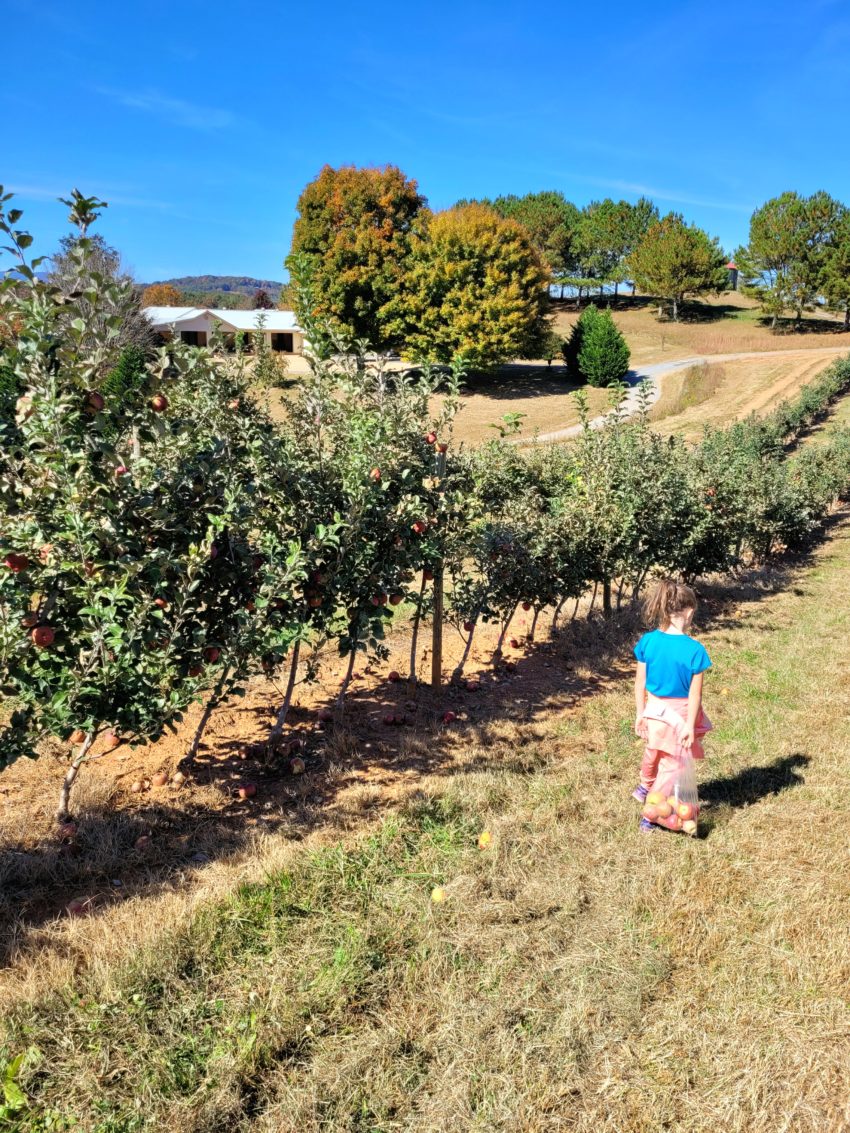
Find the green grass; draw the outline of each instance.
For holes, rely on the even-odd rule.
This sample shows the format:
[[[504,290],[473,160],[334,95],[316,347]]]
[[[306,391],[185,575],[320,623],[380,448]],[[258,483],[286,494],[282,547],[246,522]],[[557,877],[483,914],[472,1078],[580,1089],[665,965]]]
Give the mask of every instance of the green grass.
[[[456,774],[422,779],[419,792],[372,831],[337,845],[291,850],[288,867],[210,899],[178,925],[163,923],[158,938],[143,952],[82,968],[73,982],[49,987],[6,1008],[0,1038],[0,1064],[29,1050],[19,1081],[29,1101],[6,1126],[15,1133],[61,1129],[130,1133],[150,1130],[329,1133],[574,1130],[578,1133],[703,1133],[707,1130],[811,1133],[848,1128],[846,1037],[850,1030],[847,850],[850,726],[844,710],[850,570],[850,530],[844,525],[809,569],[717,593],[725,617],[703,635],[716,664],[707,684],[707,706],[716,723],[701,777],[707,805],[702,839],[636,835],[636,808],[629,798],[637,764],[628,681],[571,715],[539,715],[527,724],[491,723],[458,735]],[[495,836],[491,849],[478,851],[476,834],[486,826]],[[429,899],[434,885],[446,887],[444,904]],[[154,896],[139,915],[157,915]]]

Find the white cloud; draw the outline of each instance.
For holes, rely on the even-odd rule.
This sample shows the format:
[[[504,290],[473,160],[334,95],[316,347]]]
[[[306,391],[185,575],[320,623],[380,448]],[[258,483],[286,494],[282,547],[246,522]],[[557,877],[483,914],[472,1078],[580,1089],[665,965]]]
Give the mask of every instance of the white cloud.
[[[239,123],[239,117],[229,110],[204,106],[181,99],[169,97],[154,91],[138,92],[120,91],[108,88],[97,88],[99,93],[126,107],[147,112],[165,120],[171,124],[195,130],[210,132],[231,128]]]

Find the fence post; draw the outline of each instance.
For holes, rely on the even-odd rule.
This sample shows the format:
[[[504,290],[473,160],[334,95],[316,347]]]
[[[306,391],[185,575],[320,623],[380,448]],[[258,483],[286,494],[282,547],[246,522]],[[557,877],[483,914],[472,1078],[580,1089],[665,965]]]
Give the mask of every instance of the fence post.
[[[444,594],[444,564],[442,559],[435,565],[434,574],[433,617],[432,628],[432,669],[431,684],[433,690],[441,689],[442,681],[443,616]],[[446,470],[446,452],[438,452],[436,463],[436,474],[440,484],[439,490],[442,491],[442,483],[444,479]]]

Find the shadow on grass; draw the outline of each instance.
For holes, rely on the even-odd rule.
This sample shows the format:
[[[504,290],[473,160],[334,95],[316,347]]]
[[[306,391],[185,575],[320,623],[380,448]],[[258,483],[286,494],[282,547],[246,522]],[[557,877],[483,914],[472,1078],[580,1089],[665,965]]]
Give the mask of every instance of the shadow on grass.
[[[715,829],[725,825],[730,811],[754,805],[762,799],[802,785],[805,781],[804,777],[798,770],[806,767],[811,761],[811,757],[802,753],[796,753],[781,757],[766,765],[746,767],[733,776],[711,779],[699,786],[700,803],[710,808],[701,814],[699,835],[700,839],[707,839]]]

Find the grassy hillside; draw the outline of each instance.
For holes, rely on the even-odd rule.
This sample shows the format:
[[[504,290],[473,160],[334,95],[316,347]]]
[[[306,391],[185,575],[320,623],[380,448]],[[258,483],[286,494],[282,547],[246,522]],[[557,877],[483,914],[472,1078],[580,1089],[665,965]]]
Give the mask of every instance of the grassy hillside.
[[[13,1129],[329,1131],[574,1130],[578,1133],[700,1133],[713,1128],[762,1133],[820,1133],[848,1128],[846,1043],[849,1030],[846,846],[850,724],[843,709],[850,588],[850,525],[845,519],[809,565],[709,592],[699,629],[716,663],[707,684],[707,707],[717,726],[701,776],[705,826],[700,840],[636,834],[637,809],[630,797],[638,754],[632,738],[627,638],[560,640],[549,663],[568,668],[563,695],[512,701],[462,732],[411,736],[409,752],[433,770],[410,781],[394,811],[358,822],[361,834],[313,833],[304,845],[257,833],[251,855],[210,868],[199,889],[138,896],[89,920],[56,927],[4,977],[3,1057],[30,1050],[19,1079],[30,1100]],[[476,836],[486,828],[493,843],[479,850]]]

